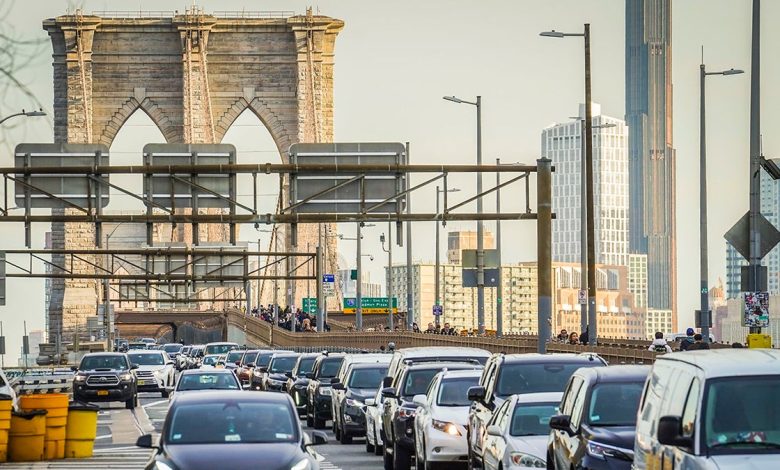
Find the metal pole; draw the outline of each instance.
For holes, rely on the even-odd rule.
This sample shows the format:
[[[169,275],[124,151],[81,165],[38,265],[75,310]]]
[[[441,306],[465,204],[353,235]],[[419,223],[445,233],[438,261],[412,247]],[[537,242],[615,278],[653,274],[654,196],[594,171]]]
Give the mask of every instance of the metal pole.
[[[4,353],[0,355],[0,368],[3,368],[4,370],[4,359],[5,351],[2,352]],[[2,320],[1,322],[0,320],[0,337],[4,337]]]
[[[477,221],[477,293],[478,335],[485,335],[485,308],[484,285],[484,225],[482,220]],[[477,96],[476,100],[477,116],[477,166],[482,164],[481,120],[481,96]],[[477,193],[482,194],[482,173],[477,171]],[[477,198],[477,214],[483,214],[483,206],[482,197]]]
[[[323,274],[322,263],[322,248],[318,245],[316,248],[316,269],[317,273],[316,292],[318,303],[317,328],[317,332],[324,332],[324,313],[326,309],[322,286],[322,278]]]
[[[275,253],[274,260],[274,294],[273,298],[274,306],[274,311],[273,316],[274,326],[278,325],[279,316],[278,295],[278,268],[279,260],[277,255]],[[274,252],[278,252],[278,226],[274,226],[272,233],[274,244]]]
[[[414,309],[414,292],[413,277],[412,250],[412,224],[409,222],[406,223],[406,299],[407,319],[406,323],[408,332],[412,330],[415,318]],[[406,196],[406,213],[411,215],[411,193]],[[405,174],[405,190],[409,190],[411,184],[409,174]],[[410,163],[409,146],[408,141],[406,144],[406,164]]]
[[[552,165],[550,159],[538,159],[537,196],[537,210],[538,214],[537,223],[538,303],[538,353],[546,353],[546,345],[551,336],[552,298],[552,240],[551,236],[552,220],[552,198],[551,177]]]
[[[502,274],[501,243],[501,222],[496,220],[496,244],[498,263],[498,283],[496,289],[496,337],[502,337],[503,333],[502,302],[502,281],[503,283]],[[500,189],[499,187],[501,183],[500,173],[496,171],[496,213],[500,213]],[[496,158],[496,165],[500,166],[500,159]]]
[[[749,280],[748,285],[750,292],[758,292],[762,286],[759,282],[759,276],[762,271],[761,267],[760,236],[758,225],[760,213],[760,188],[761,184],[760,141],[760,0],[753,0],[752,25],[751,87],[750,118],[750,208],[749,212],[750,232]],[[761,327],[750,327],[750,333],[761,333]]]
[[[705,95],[705,81],[706,75],[705,66],[702,62],[700,66],[700,278],[701,282],[700,287],[700,296],[701,310],[700,314],[702,338],[705,343],[709,341],[709,322],[708,273],[707,217],[706,156]]]
[[[598,333],[597,328],[596,295],[595,222],[593,167],[592,118],[591,93],[591,70],[590,47],[590,24],[585,24],[584,34],[585,52],[585,98],[586,114],[585,118],[586,162],[586,203],[588,208],[587,221],[588,295],[588,336],[590,345],[596,345]]]
[[[362,222],[358,222],[356,234],[357,241],[356,272],[356,318],[355,325],[357,331],[362,331],[363,326],[362,315],[362,229]]]
[[[393,306],[392,302],[393,298],[392,273],[392,222],[388,222],[388,235],[387,239],[388,243],[388,270],[387,274],[388,316],[388,325],[391,331],[394,329],[393,320]]]
[[[435,223],[435,259],[434,288],[435,292],[434,299],[434,305],[441,305],[440,300],[440,223],[437,219]],[[436,213],[438,216],[440,209],[440,205],[439,200],[440,190],[439,186],[436,186]],[[440,327],[441,315],[434,315],[435,327]]]
[[[104,297],[104,323],[106,327],[107,351],[114,351],[113,338],[113,320],[111,316],[110,299],[110,288],[109,279],[105,279],[103,287]],[[116,229],[116,228],[111,233],[106,235],[106,248],[108,251],[110,238]],[[107,253],[105,256],[106,269],[109,269],[109,256]]]
[[[586,192],[587,180],[585,133],[585,120],[580,118],[580,128],[581,132],[580,151],[581,162],[580,215],[580,265],[581,270],[580,283],[580,290],[587,290],[588,282],[588,273],[587,242],[588,238],[586,225],[587,225],[588,206],[586,203],[587,196]],[[580,302],[580,332],[584,332],[588,324],[588,306],[587,302]]]

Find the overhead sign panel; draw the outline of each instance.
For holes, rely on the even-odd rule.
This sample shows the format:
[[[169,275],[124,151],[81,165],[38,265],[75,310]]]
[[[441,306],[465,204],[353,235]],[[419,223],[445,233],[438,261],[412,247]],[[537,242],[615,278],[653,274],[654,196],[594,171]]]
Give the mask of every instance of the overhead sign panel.
[[[109,199],[108,175],[54,173],[50,172],[35,174],[35,167],[59,168],[109,165],[109,149],[105,145],[97,144],[33,143],[24,143],[16,146],[14,157],[15,168],[32,168],[31,174],[16,173],[15,178],[15,202],[19,207],[38,208],[65,208],[73,205],[84,208],[94,208],[107,206]]]
[[[229,277],[240,278],[246,275],[248,268],[247,263],[248,257],[243,254],[234,254],[239,250],[246,251],[246,247],[228,246],[221,246],[213,247],[205,246],[211,250],[225,250],[226,254],[212,255],[205,255],[195,256],[192,261],[192,272],[195,277]],[[217,280],[203,282],[199,280],[198,285],[206,284],[207,285],[234,285],[238,287],[243,286],[244,282],[241,278],[223,281]]]
[[[361,300],[362,314],[388,314],[388,297],[362,297]],[[343,314],[352,314],[356,313],[357,307],[357,303],[356,298],[344,298],[343,303]],[[397,298],[393,296],[393,313],[398,313]]]
[[[462,270],[462,287],[478,287],[477,276],[477,250],[467,249],[461,250]],[[484,287],[497,287],[499,280],[499,259],[497,249],[484,249]]]
[[[236,173],[217,172],[209,173],[199,172],[195,174],[187,173],[169,173],[147,174],[144,179],[144,192],[145,198],[160,206],[171,208],[218,208],[227,209],[233,207],[236,199]],[[143,150],[144,164],[158,166],[234,164],[236,160],[236,151],[234,146],[229,144],[146,144]]]
[[[363,177],[357,172],[342,172],[326,173],[313,171],[302,171],[291,174],[290,191],[290,199],[293,213],[357,213],[365,210],[372,213],[397,213],[405,208],[405,197],[395,200],[395,196],[404,190],[405,175],[388,170],[386,173],[365,173]],[[398,143],[375,143],[305,143],[293,144],[289,150],[290,163],[295,164],[379,164],[392,166],[405,163],[406,151],[404,144]],[[382,204],[387,198],[392,200]]]

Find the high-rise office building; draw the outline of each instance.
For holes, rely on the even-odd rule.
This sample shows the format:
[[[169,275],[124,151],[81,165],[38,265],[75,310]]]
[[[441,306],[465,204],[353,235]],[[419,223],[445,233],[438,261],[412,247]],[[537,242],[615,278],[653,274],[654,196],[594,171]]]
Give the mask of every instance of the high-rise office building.
[[[676,324],[676,231],[675,153],[672,136],[672,75],[671,0],[626,0],[625,88],[626,98],[626,119],[629,129],[630,219],[630,250],[634,253],[648,254],[648,308],[672,311],[672,322]]]
[[[629,203],[627,139],[628,130],[624,121],[601,114],[599,104],[592,103],[593,144],[593,172],[594,186],[596,263],[621,266],[628,266],[628,211]],[[556,170],[553,174],[553,212],[557,215],[553,222],[553,236],[552,255],[555,262],[579,263],[581,259],[581,181],[582,141],[585,106],[580,104],[579,119],[546,127],[542,133],[542,156],[551,159]]]

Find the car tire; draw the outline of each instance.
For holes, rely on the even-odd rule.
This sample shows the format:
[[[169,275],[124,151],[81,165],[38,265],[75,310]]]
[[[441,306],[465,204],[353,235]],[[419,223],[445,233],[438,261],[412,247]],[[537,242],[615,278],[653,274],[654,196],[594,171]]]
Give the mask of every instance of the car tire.
[[[546,464],[546,469],[549,470],[555,470],[556,466],[553,458],[553,454],[548,449],[547,453]]]
[[[365,449],[367,453],[374,453],[375,449],[375,446],[372,444],[370,442],[366,436],[366,440]]]
[[[313,427],[314,423],[313,419],[307,412],[306,417],[306,423],[309,428]]]
[[[125,402],[125,405],[126,409],[133,410],[135,409],[136,405],[136,396],[132,397]]]
[[[339,427],[335,418],[332,421],[332,431],[334,434],[335,439],[340,441],[341,437],[341,431]]]
[[[394,470],[410,470],[411,464],[411,456],[408,450],[399,447],[397,443],[394,443],[393,450],[393,464]]]
[[[161,397],[164,398],[168,398],[169,396],[169,392],[167,390],[163,390],[162,392],[161,390]]]
[[[383,458],[384,470],[394,470],[393,460],[393,456],[387,453],[387,449],[385,444],[385,446],[383,446],[383,453],[382,451]]]
[[[340,427],[339,432],[339,440],[341,444],[348,445],[352,444],[353,439],[351,435],[342,428],[344,427]]]
[[[424,470],[429,467],[425,459],[425,453],[424,444],[419,448],[415,447],[415,464],[416,470]]]

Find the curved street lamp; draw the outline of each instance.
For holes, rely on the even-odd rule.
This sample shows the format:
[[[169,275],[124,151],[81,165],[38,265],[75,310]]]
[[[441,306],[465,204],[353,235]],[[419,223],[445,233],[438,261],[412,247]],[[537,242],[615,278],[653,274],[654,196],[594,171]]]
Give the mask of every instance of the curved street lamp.
[[[10,115],[0,119],[0,124],[1,124],[10,119],[16,117],[20,116],[33,117],[45,116],[46,114],[41,108],[37,111],[28,111],[22,110],[21,112]]]

